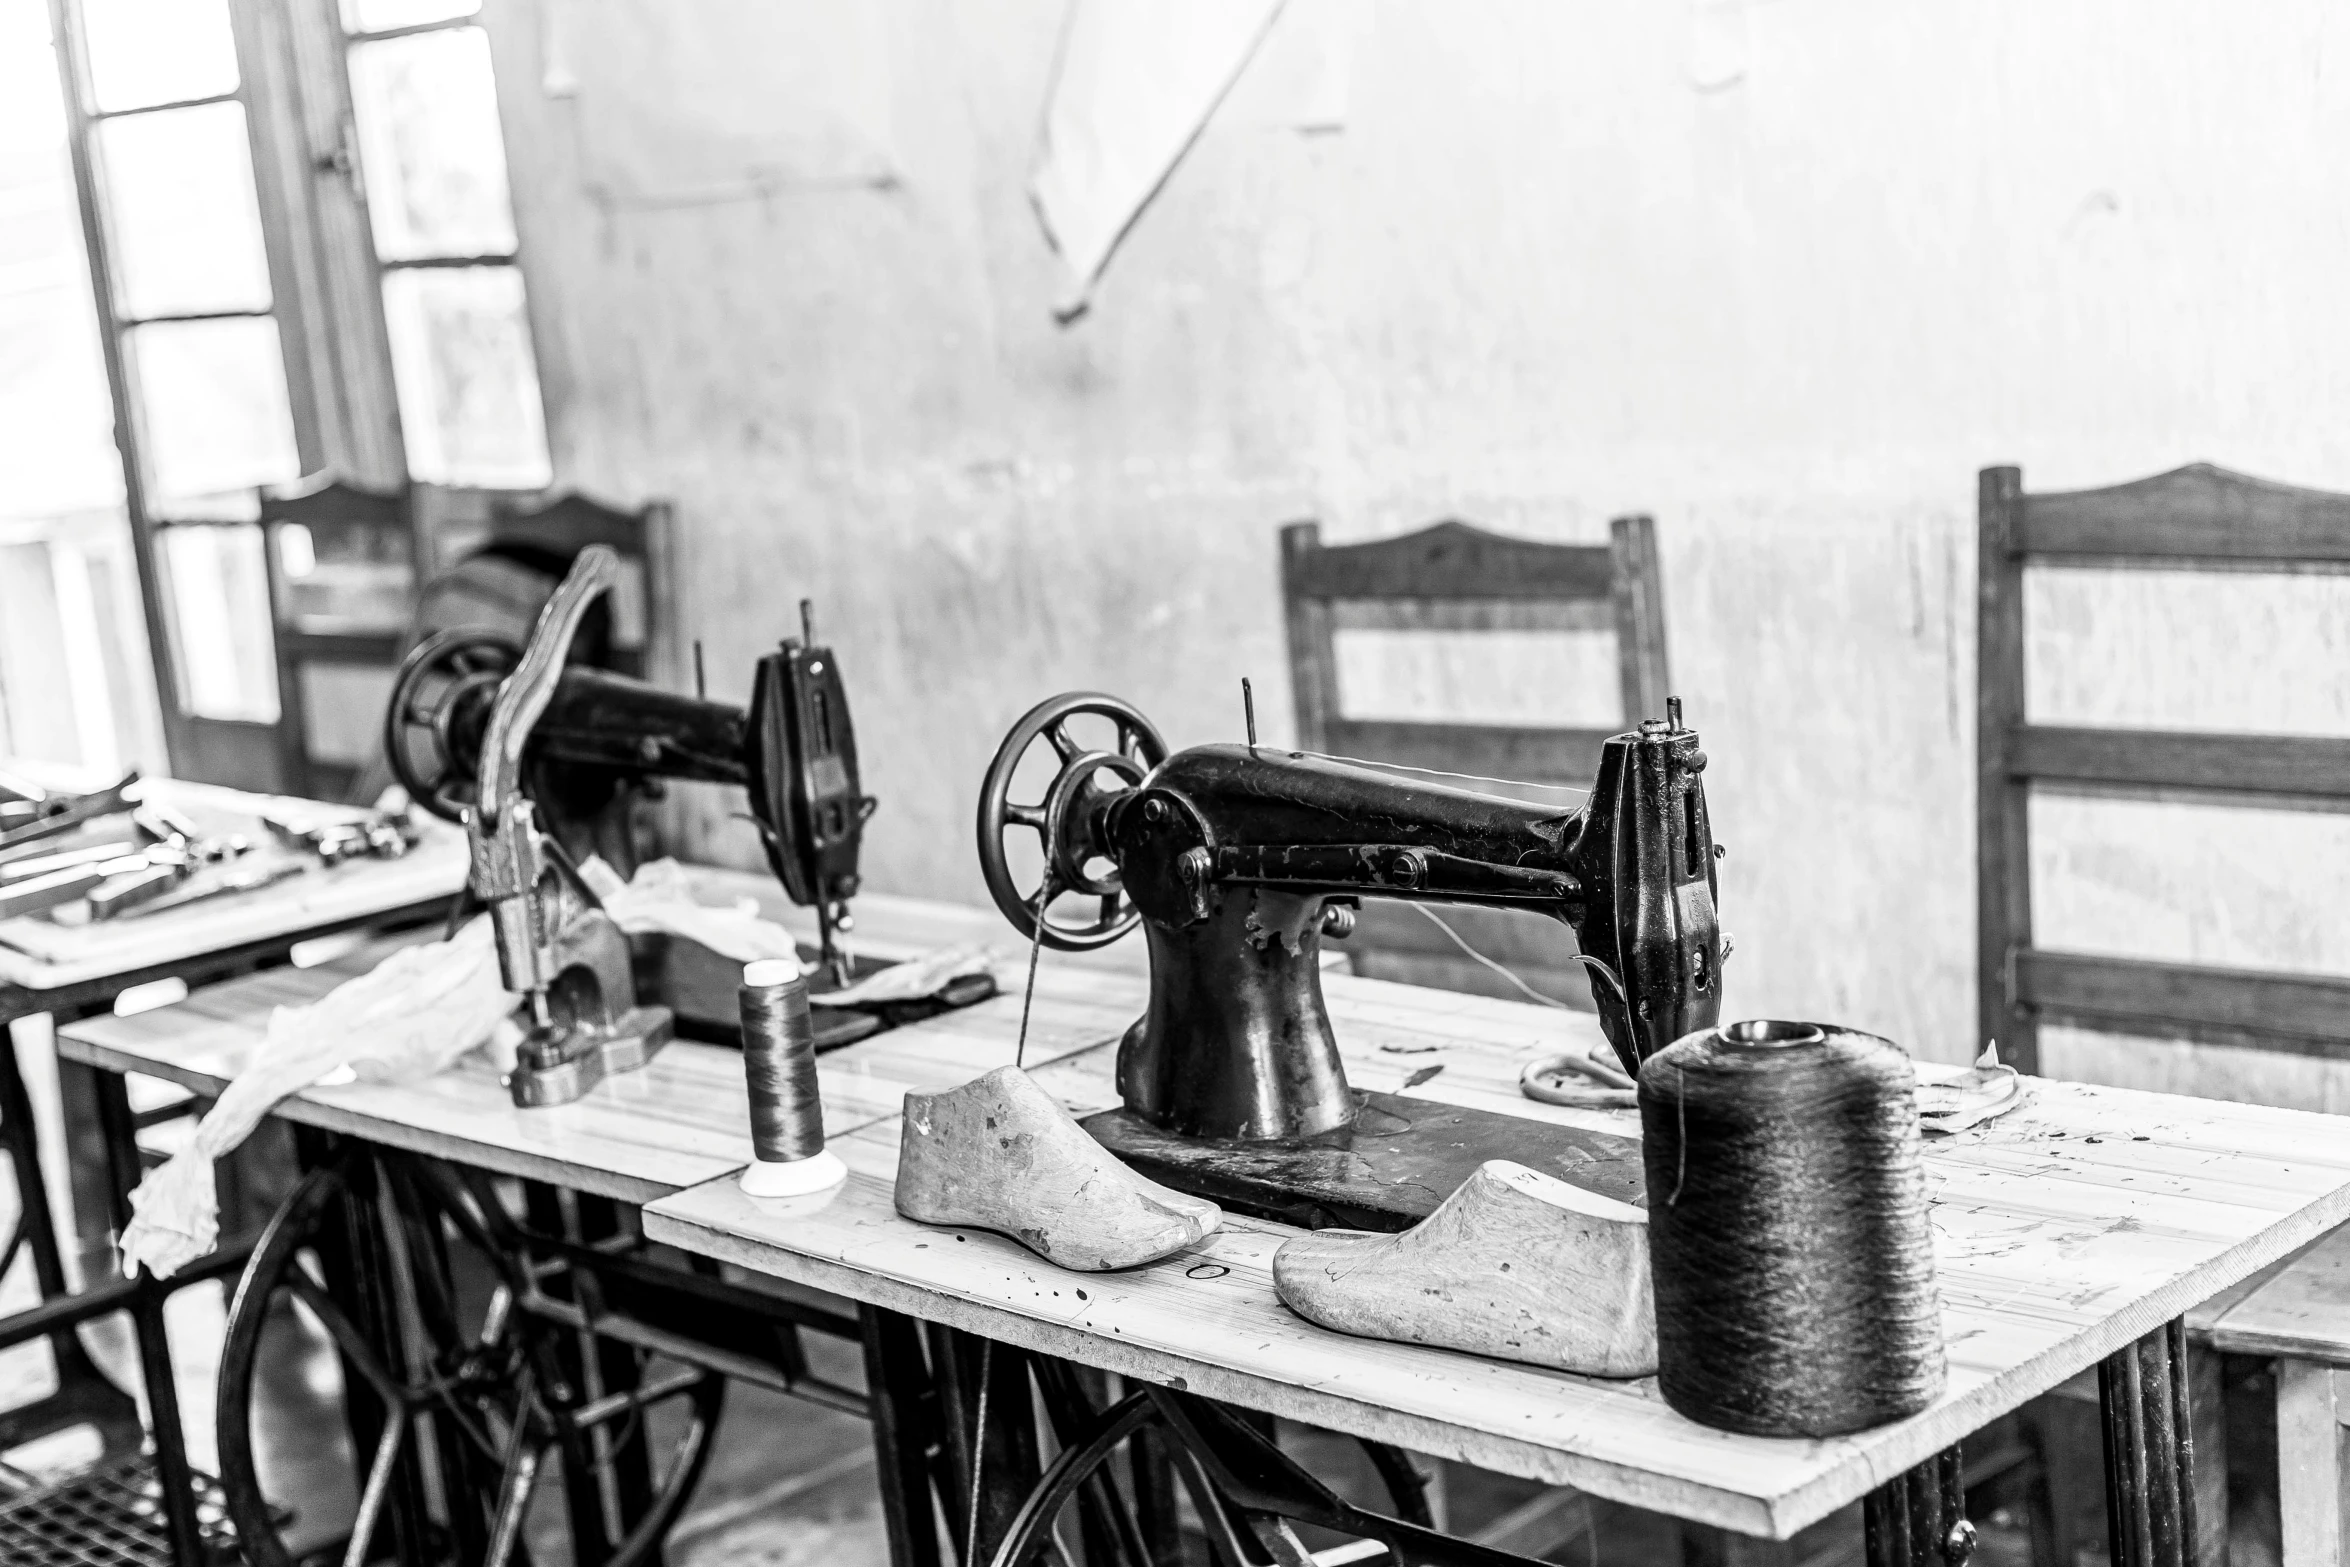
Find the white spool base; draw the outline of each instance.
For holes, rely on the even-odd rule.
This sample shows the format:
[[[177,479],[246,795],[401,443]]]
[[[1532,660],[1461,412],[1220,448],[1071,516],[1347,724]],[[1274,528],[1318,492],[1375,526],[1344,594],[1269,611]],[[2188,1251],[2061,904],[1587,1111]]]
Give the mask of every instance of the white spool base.
[[[842,1183],[848,1174],[847,1168],[837,1155],[826,1148],[803,1160],[787,1161],[755,1160],[741,1172],[740,1185],[745,1194],[757,1197],[787,1197],[808,1195],[829,1189]]]

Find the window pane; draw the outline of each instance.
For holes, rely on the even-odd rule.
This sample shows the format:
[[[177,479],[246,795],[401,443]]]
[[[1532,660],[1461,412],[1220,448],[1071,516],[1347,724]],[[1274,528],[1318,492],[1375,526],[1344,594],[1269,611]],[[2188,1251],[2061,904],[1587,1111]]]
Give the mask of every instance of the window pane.
[[[132,318],[205,311],[267,310],[272,300],[242,105],[225,103],[102,121],[97,129],[117,269],[116,286],[121,312]]]
[[[344,0],[343,11],[345,29],[353,33],[383,31],[469,16],[478,13],[480,0]]]
[[[355,45],[349,50],[353,95],[368,205],[379,259],[387,262],[421,258],[512,254],[515,242],[507,173],[487,36],[481,28],[469,27]]]
[[[261,531],[255,524],[170,526],[156,534],[182,707],[192,715],[275,723],[279,710]]]
[[[502,488],[537,488],[552,482],[539,391],[525,310],[522,277],[513,267],[395,270],[384,278],[385,310],[410,476],[423,482]]]
[[[236,90],[239,77],[227,0],[83,0],[82,8],[96,108],[108,112],[220,94]]]
[[[0,175],[0,367],[0,517],[52,515],[119,506],[122,494],[120,457],[114,444],[114,421],[69,158],[65,112],[55,57],[49,46],[47,7],[33,0],[8,0],[0,6]]]
[[[321,521],[315,525],[281,524],[275,531],[287,619],[300,631],[329,634],[374,631],[403,632],[413,612],[417,588],[405,538],[376,526]]]
[[[151,512],[168,517],[179,503],[229,490],[243,490],[296,477],[299,465],[275,323],[265,318],[151,324],[134,328],[125,337],[142,409]]]

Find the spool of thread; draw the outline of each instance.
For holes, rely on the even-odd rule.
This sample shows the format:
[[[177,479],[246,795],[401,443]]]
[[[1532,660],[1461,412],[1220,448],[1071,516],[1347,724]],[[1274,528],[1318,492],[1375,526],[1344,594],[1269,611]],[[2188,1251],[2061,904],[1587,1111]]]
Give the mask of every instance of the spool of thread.
[[[1918,1412],[1941,1394],[1947,1374],[1919,1148],[1914,1074],[1904,1051],[1875,1036],[1810,1023],[1751,1021],[1687,1035],[1648,1060],[1639,1076],[1661,1393],[1673,1408],[1701,1424],[1750,1435],[1827,1437],[1872,1427]]]
[[[826,1149],[807,984],[796,963],[789,960],[761,960],[746,964],[738,996],[754,1158],[741,1175],[742,1190],[756,1197],[802,1196],[827,1189],[846,1179],[846,1166]]]

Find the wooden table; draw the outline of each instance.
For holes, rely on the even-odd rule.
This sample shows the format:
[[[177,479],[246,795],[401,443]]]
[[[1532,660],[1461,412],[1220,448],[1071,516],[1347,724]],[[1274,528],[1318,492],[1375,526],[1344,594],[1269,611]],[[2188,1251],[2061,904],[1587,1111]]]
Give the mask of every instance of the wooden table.
[[[1874,1431],[1828,1441],[1771,1441],[1707,1430],[1670,1411],[1649,1381],[1612,1383],[1332,1333],[1295,1318],[1273,1296],[1269,1260],[1290,1229],[1232,1216],[1197,1250],[1125,1274],[1085,1276],[1058,1270],[999,1236],[934,1230],[899,1218],[891,1202],[898,1123],[878,1119],[838,1141],[852,1179],[830,1202],[779,1206],[747,1199],[730,1178],[708,1182],[645,1209],[647,1233],[737,1264],[1039,1351],[1243,1405],[1770,1538],[1783,1538],[1910,1470],[2002,1414],[2117,1354],[2350,1215],[2350,1144],[2330,1117],[2039,1081],[2027,1106],[1985,1127],[1930,1143],[1926,1159],[1952,1373],[1947,1394],[1924,1414]],[[1596,1023],[1586,1017],[1333,975],[1324,984],[1353,1083],[1393,1091],[1414,1071],[1444,1069],[1412,1093],[1503,1112],[1637,1132],[1629,1113],[1550,1110],[1516,1094],[1516,1065],[1535,1049],[1597,1043]],[[1115,1104],[1109,1046],[1043,1066],[1036,1076],[1078,1114]],[[885,1038],[861,1049],[886,1058]]]
[[[738,1057],[687,1043],[568,1107],[515,1112],[485,1073],[462,1070],[408,1089],[354,1085],[309,1090],[282,1107],[296,1121],[643,1203],[647,1235],[745,1267],[1035,1352],[1768,1538],[1782,1538],[1912,1471],[1988,1422],[2096,1364],[2119,1370],[2182,1313],[2350,1218],[2350,1149],[2330,1117],[2048,1082],[2008,1118],[1929,1145],[1926,1157],[1952,1376],[1946,1397],[1916,1418],[1835,1441],[1772,1441],[1713,1432],[1672,1413],[1648,1381],[1612,1384],[1436,1350],[1343,1337],[1298,1320],[1274,1299],[1268,1265],[1287,1228],[1234,1217],[1193,1252],[1120,1275],[1072,1275],[995,1236],[914,1225],[892,1207],[898,1098],[906,1089],[947,1087],[1009,1059],[1020,1006],[1014,965],[1009,995],[827,1055],[820,1065],[829,1132],[853,1175],[830,1199],[780,1206],[745,1199],[732,1176],[747,1154]],[[1633,1130],[1630,1114],[1542,1107],[1516,1093],[1517,1066],[1531,1053],[1597,1042],[1591,1017],[1332,974],[1324,983],[1352,1082],[1451,1103],[1619,1131]],[[87,1020],[64,1031],[60,1049],[92,1064],[215,1088],[260,1038],[269,1006],[313,993],[365,960],[357,954],[325,969],[230,982],[156,1014]],[[1114,1041],[1145,996],[1141,975],[1048,954],[1041,965],[1027,1058],[1039,1081],[1078,1112],[1110,1106]]]

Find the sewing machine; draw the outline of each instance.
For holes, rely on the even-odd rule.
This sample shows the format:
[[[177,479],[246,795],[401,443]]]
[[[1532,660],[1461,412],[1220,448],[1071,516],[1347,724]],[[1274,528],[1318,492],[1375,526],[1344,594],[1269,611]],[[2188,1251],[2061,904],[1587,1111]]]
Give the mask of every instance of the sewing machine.
[[[1361,897],[1508,907],[1551,915],[1573,930],[1605,1035],[1628,1072],[1678,1036],[1715,1023],[1722,993],[1713,848],[1701,780],[1706,758],[1678,710],[1607,741],[1587,804],[1569,812],[1256,744],[1198,746],[1170,756],[1156,730],[1128,703],[1096,693],[1068,693],[1037,706],[1007,734],[983,782],[978,821],[982,867],[995,902],[1025,938],[1065,951],[1102,947],[1141,923],[1150,948],[1149,1007],[1121,1040],[1116,1077],[1123,1104],[1084,1123],[1097,1139],[1150,1177],[1243,1211],[1307,1226],[1399,1230],[1417,1222],[1487,1158],[1508,1157],[1615,1198],[1644,1200],[1637,1141],[1349,1087],[1324,1006],[1319,968],[1323,936],[1345,934]],[[1040,739],[1052,745],[1059,768],[1037,804],[1013,802],[1014,774]],[[1005,839],[1016,828],[1037,834],[1045,863],[1035,892],[1019,887]],[[1081,717],[1114,732],[1108,749],[1087,749],[1069,729]],[[1086,918],[1057,917],[1053,903],[1066,895],[1099,901]]]
[[[638,1004],[628,942],[576,869],[588,853],[600,853],[626,876],[636,864],[626,813],[631,794],[647,780],[686,779],[744,786],[771,867],[791,898],[818,911],[821,968],[836,984],[845,980],[862,829],[876,802],[862,793],[845,690],[831,649],[816,645],[805,603],[802,636],[759,660],[749,709],[669,692],[632,678],[565,663],[587,609],[618,581],[619,559],[608,547],[584,549],[538,619],[525,650],[498,633],[457,630],[428,639],[404,660],[386,716],[385,745],[394,775],[423,808],[466,825],[472,855],[471,890],[491,911],[506,984],[529,999],[532,1026],[509,1086],[520,1106],[574,1100],[607,1074],[640,1066],[671,1037],[677,1020],[668,1006]]]

